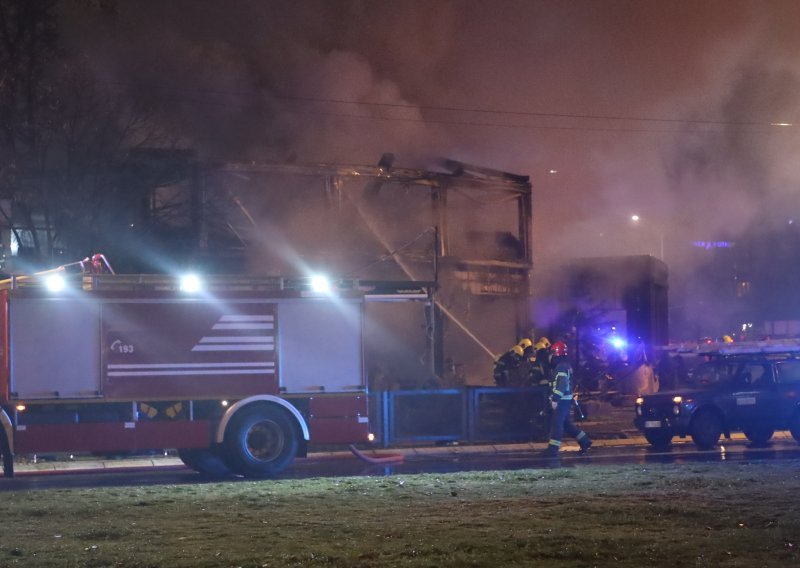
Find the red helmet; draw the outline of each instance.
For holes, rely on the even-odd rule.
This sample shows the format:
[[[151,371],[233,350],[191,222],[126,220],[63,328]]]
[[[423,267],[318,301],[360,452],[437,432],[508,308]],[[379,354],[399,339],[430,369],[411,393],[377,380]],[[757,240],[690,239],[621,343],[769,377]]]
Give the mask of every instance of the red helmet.
[[[561,341],[554,342],[551,347],[551,350],[554,356],[558,357],[567,355],[567,345]]]

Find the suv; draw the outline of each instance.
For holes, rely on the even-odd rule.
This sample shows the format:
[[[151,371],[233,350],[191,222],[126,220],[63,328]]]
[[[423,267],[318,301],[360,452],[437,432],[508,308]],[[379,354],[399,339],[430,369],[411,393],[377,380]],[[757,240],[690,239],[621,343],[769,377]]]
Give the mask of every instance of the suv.
[[[659,447],[668,446],[674,436],[684,437],[689,436],[700,449],[707,449],[715,446],[722,434],[729,438],[732,431],[742,431],[753,444],[765,444],[777,430],[789,430],[794,439],[800,442],[800,359],[792,355],[764,354],[743,355],[719,356],[699,365],[685,388],[642,396],[636,399],[636,416],[634,423],[651,445]]]

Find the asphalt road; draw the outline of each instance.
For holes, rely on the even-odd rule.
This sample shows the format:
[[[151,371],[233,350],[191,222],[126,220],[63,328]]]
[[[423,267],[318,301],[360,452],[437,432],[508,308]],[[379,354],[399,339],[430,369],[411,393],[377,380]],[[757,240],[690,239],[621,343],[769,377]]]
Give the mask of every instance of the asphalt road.
[[[297,460],[279,479],[322,477],[379,476],[467,471],[512,470],[535,468],[578,468],[617,464],[631,464],[716,462],[722,464],[729,462],[800,459],[800,445],[783,436],[762,447],[754,447],[743,439],[726,440],[713,450],[699,451],[689,442],[677,442],[667,451],[658,451],[639,440],[628,440],[617,443],[597,444],[588,455],[580,455],[573,449],[566,448],[556,460],[538,456],[539,449],[523,446],[448,447],[406,450],[403,463],[370,465],[347,453],[319,455]],[[0,479],[0,491],[44,490],[49,489],[190,484],[225,481],[234,482],[248,481],[238,478],[208,478],[185,468],[174,459],[120,460],[100,471],[96,468],[75,469],[81,464],[74,462],[67,466],[38,471],[20,471],[14,479]]]

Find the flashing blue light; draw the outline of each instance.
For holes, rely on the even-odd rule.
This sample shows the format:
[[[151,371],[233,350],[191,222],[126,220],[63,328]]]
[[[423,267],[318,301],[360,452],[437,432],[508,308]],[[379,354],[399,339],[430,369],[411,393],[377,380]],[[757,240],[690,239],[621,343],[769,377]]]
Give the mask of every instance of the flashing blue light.
[[[618,336],[614,336],[609,339],[609,343],[616,349],[622,349],[626,347],[626,341],[622,338]]]

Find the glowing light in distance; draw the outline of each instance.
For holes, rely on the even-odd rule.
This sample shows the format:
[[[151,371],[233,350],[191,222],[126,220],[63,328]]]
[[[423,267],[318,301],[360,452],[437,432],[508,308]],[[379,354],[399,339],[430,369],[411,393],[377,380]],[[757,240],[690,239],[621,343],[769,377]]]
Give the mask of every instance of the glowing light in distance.
[[[62,275],[58,274],[53,274],[48,276],[45,280],[45,284],[48,290],[52,292],[58,292],[62,291],[66,287],[66,283]]]
[[[636,214],[634,214],[630,216],[631,221],[636,222],[640,221],[640,216]]]
[[[329,279],[324,275],[313,275],[310,282],[311,290],[318,293],[326,293],[331,291],[331,285]]]
[[[375,439],[375,434],[373,433],[369,433],[368,436],[368,441],[373,442]]]
[[[20,404],[15,407],[17,411],[21,412],[25,410],[26,410],[26,406],[22,404]]]
[[[199,277],[195,274],[188,274],[181,277],[180,284],[180,290],[184,292],[191,293],[197,292],[202,288],[202,283]]]

